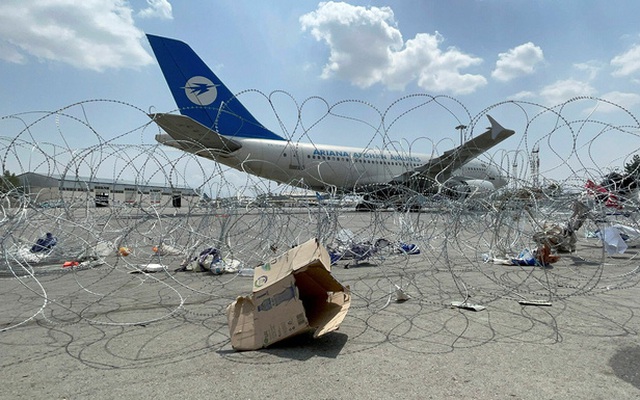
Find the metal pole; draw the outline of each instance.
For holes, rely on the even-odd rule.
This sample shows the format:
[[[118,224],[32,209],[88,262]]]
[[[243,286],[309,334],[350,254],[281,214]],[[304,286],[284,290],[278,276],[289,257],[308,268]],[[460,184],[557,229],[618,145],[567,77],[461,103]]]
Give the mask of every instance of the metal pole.
[[[461,124],[461,125],[456,126],[455,129],[460,131],[460,144],[462,145],[464,143],[463,140],[463,131],[468,127],[466,126]]]

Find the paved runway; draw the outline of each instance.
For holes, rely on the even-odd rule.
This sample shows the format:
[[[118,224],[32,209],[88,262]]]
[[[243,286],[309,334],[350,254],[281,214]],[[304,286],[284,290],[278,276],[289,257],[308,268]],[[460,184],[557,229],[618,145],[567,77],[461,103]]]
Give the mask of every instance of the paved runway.
[[[95,217],[81,226],[71,225],[63,230],[78,240],[90,226],[122,238],[122,229],[134,252],[130,257],[108,257],[104,265],[65,271],[56,264],[35,267],[33,276],[23,271],[18,279],[5,269],[0,278],[0,375],[4,381],[1,399],[223,398],[238,399],[460,399],[640,399],[639,271],[637,247],[613,256],[605,254],[599,241],[580,234],[576,253],[566,254],[550,268],[496,265],[482,262],[482,254],[497,249],[514,251],[526,246],[536,226],[521,216],[484,213],[372,213],[288,212],[264,210],[240,215],[162,217],[137,221],[120,216],[101,221]],[[155,257],[149,249],[154,235],[170,235],[177,244],[206,244],[200,237],[217,238],[231,246],[233,257],[252,265],[268,257],[273,246],[280,253],[294,242],[349,228],[356,235],[416,243],[422,250],[418,256],[381,251],[367,263],[339,262],[332,271],[339,281],[351,287],[353,303],[340,330],[315,340],[304,334],[259,351],[237,352],[230,347],[225,308],[238,296],[248,294],[252,278],[231,274],[175,272],[182,256]],[[156,261],[168,266],[167,273],[129,274],[137,266]],[[456,300],[487,307],[483,312],[450,307]],[[396,303],[395,290],[400,286],[412,299]],[[522,306],[521,300],[550,302],[550,306]],[[12,231],[24,236],[27,227]]]

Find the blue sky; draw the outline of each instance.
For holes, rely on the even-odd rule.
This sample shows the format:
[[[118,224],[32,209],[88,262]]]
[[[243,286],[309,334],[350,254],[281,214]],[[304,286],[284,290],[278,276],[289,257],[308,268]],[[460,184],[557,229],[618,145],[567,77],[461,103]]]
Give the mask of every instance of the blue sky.
[[[359,145],[386,139],[366,125],[333,121],[316,127],[307,135],[295,129],[296,113],[289,96],[300,104],[315,95],[331,104],[345,100],[354,100],[338,110],[367,119],[373,114],[367,103],[381,111],[408,95],[437,96],[437,102],[398,120],[386,134],[393,140],[419,141],[427,137],[430,144],[414,151],[431,152],[432,140],[442,152],[460,140],[454,127],[491,108],[490,115],[522,135],[504,143],[503,151],[530,151],[536,143],[541,147],[541,171],[557,179],[576,170],[595,170],[619,165],[638,150],[638,125],[633,116],[640,115],[640,4],[635,1],[604,1],[410,0],[323,2],[302,0],[254,1],[89,0],[84,2],[21,0],[4,0],[0,5],[0,117],[34,111],[52,111],[86,100],[103,99],[116,100],[145,110],[172,111],[176,107],[143,33],[152,33],[186,41],[235,92],[253,89],[267,95],[277,90],[287,93],[273,96],[277,112],[283,116],[284,128],[280,126],[265,99],[248,93],[242,97],[257,118],[277,133],[324,143]],[[143,113],[122,105],[99,102],[69,109],[81,121],[49,122],[31,140],[47,141],[70,148],[89,146],[121,135],[120,143],[153,143],[154,129],[134,130],[147,122]],[[547,112],[533,119],[538,112],[579,96],[599,97],[617,105],[588,100],[571,101],[559,114],[571,122],[587,118],[597,122],[590,128],[578,125],[556,131],[557,114]],[[388,122],[411,107],[417,99],[410,98],[391,108]],[[4,120],[1,125],[5,139],[15,136],[21,122]],[[304,124],[311,125],[313,112],[310,106]],[[19,168],[10,157],[3,157],[14,171]],[[472,134],[483,131],[487,120],[482,120]],[[87,121],[97,131],[88,133],[82,121]],[[624,133],[601,126],[626,127]],[[568,166],[569,159],[576,159],[577,166]]]

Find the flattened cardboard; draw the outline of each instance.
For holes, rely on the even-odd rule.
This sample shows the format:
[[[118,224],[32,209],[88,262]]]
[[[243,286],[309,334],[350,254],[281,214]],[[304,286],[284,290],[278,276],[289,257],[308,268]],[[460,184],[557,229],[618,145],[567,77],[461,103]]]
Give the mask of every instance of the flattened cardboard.
[[[350,305],[350,295],[349,288],[342,285],[330,274],[330,257],[325,248],[314,238],[292,249],[282,255],[254,269],[253,290],[250,296],[238,297],[227,309],[232,347],[237,350],[250,350],[262,348],[288,337],[308,331],[314,331],[313,337],[318,337],[337,329],[345,317]]]

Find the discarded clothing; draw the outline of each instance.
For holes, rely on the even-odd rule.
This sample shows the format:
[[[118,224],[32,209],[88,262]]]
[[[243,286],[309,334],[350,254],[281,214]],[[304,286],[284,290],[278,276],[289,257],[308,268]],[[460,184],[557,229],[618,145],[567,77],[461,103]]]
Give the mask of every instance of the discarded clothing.
[[[337,249],[333,249],[329,250],[331,262],[333,264],[340,260],[346,260],[365,261],[377,253],[381,249],[389,245],[389,241],[385,239],[377,239],[375,243],[372,243],[368,241],[352,243],[352,244],[346,247],[341,247]]]
[[[535,266],[536,264],[536,259],[532,253],[529,249],[523,249],[520,254],[516,258],[512,258],[511,261],[512,265],[529,266]]]
[[[215,248],[210,248],[203,250],[199,255],[197,261],[200,268],[207,270],[212,271],[212,265],[220,260],[220,252]]]
[[[186,259],[177,271],[210,272],[216,275],[227,273],[241,273],[245,276],[253,275],[253,270],[245,268],[242,262],[238,260],[230,258],[223,258],[219,250],[212,247],[204,250],[196,257],[192,259]]]
[[[34,245],[30,248],[31,253],[35,253],[47,251],[52,249],[57,243],[57,238],[52,235],[49,231],[43,238],[39,238]]]
[[[418,246],[414,244],[408,244],[400,242],[398,246],[398,251],[402,253],[411,255],[420,254],[420,250]]]
[[[616,194],[608,190],[602,186],[597,184],[590,180],[587,180],[585,187],[587,190],[587,194],[593,197],[597,200],[603,203],[607,207],[619,209],[623,208]]]
[[[522,250],[518,257],[510,259],[511,265],[526,266],[549,266],[549,264],[557,262],[560,257],[551,253],[551,247],[547,244],[542,244],[532,251],[526,248]]]
[[[219,251],[215,248],[209,247],[200,252],[198,256],[192,258],[188,258],[183,261],[180,268],[176,271],[187,271],[200,272],[211,271],[212,264],[217,262],[221,259]]]
[[[559,256],[551,253],[551,247],[547,244],[541,244],[535,251],[535,255],[537,260],[540,265],[545,266],[549,265],[549,264],[557,262],[560,258]]]

